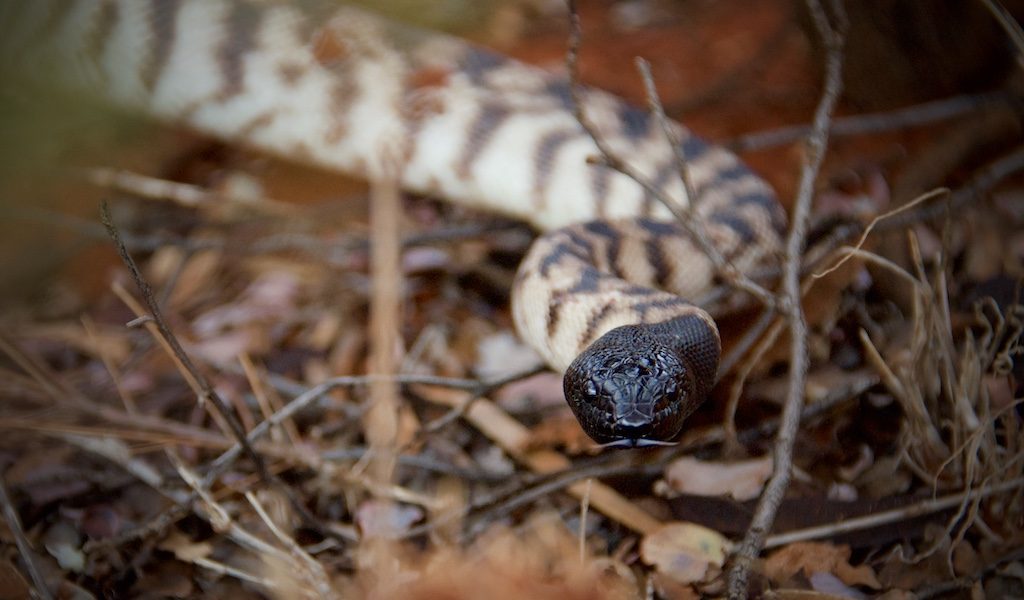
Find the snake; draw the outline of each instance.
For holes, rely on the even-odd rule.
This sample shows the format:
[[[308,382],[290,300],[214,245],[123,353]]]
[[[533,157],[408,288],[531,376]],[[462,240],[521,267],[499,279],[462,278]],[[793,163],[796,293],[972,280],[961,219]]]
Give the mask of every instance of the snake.
[[[396,23],[361,9],[322,0],[9,0],[0,7],[0,49],[5,65],[15,61],[29,77],[52,79],[66,90],[90,92],[119,107],[282,158],[375,181],[394,180],[405,190],[524,220],[540,232],[518,268],[510,294],[515,330],[562,377],[566,400],[584,431],[600,445],[631,447],[670,444],[681,435],[686,418],[709,396],[717,375],[722,342],[714,319],[693,301],[720,279],[713,262],[661,199],[687,212],[727,262],[744,273],[777,255],[787,220],[770,187],[729,151],[705,142],[677,122],[662,123],[648,112],[600,90],[575,85],[567,76],[531,66],[449,35]],[[599,160],[596,142],[574,114],[574,101],[592,124],[594,133],[638,176],[629,177]],[[680,154],[691,184],[680,176]]]

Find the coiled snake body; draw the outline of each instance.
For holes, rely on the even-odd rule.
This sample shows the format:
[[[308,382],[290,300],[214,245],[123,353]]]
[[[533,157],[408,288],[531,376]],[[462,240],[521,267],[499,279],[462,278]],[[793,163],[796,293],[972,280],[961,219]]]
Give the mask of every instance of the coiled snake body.
[[[715,379],[720,348],[716,324],[706,312],[687,301],[707,289],[715,273],[710,261],[642,186],[608,168],[586,162],[598,150],[573,116],[567,80],[445,36],[396,25],[353,8],[312,0],[284,4],[253,0],[18,0],[0,6],[3,60],[12,58],[38,76],[56,74],[65,85],[97,91],[116,104],[286,158],[373,179],[396,178],[404,188],[523,219],[544,231],[520,266],[513,291],[513,313],[518,332],[555,370],[564,371],[565,396],[586,432],[597,441],[614,445],[640,445],[670,441],[679,434],[684,420],[705,398]],[[694,211],[720,252],[740,269],[748,269],[777,249],[785,219],[769,188],[728,152],[705,143],[676,126],[697,197]],[[605,92],[582,90],[582,105],[607,145],[664,194],[684,206],[688,203],[672,150],[655,119]]]

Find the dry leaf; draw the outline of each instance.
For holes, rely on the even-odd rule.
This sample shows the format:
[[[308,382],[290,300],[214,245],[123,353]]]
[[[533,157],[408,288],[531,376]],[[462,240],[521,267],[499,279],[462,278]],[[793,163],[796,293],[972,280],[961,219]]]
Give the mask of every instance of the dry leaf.
[[[710,566],[720,568],[724,562],[729,546],[728,540],[713,530],[692,523],[675,522],[668,523],[644,537],[641,543],[641,555],[644,562],[652,566],[660,573],[680,583],[688,583],[700,581],[707,577]]]
[[[367,537],[378,537],[389,538],[403,533],[413,524],[422,519],[424,515],[423,510],[415,506],[400,504],[392,501],[371,499],[360,504],[356,512],[355,519],[360,531]]]
[[[194,542],[184,534],[175,530],[170,533],[167,537],[158,544],[159,548],[166,551],[172,552],[178,560],[185,562],[193,562],[197,559],[203,558],[207,558],[212,554],[213,548],[209,542]]]
[[[816,573],[831,573],[848,585],[862,585],[878,590],[881,586],[872,568],[866,564],[856,567],[849,564],[850,550],[849,546],[836,546],[831,544],[815,542],[798,542],[786,546],[771,554],[766,560],[764,566],[765,574],[773,581],[780,584],[784,583],[801,571],[809,580]]]
[[[691,457],[683,457],[675,461],[666,469],[665,478],[671,490],[681,494],[691,494],[709,496],[730,495],[737,500],[742,501],[755,498],[760,495],[762,488],[772,471],[772,460],[770,456],[757,459],[729,463],[700,461]]]
[[[61,521],[48,528],[43,537],[44,547],[50,555],[56,559],[62,569],[80,573],[84,571],[87,559],[81,548],[81,541],[79,533],[74,525],[66,521]]]

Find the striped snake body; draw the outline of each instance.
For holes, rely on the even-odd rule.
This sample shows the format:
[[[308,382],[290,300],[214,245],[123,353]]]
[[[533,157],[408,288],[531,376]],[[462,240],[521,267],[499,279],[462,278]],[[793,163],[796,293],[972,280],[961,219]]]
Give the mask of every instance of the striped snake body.
[[[586,159],[598,153],[594,142],[573,117],[569,83],[563,78],[446,36],[397,25],[357,9],[317,0],[285,3],[250,0],[19,0],[0,5],[0,51],[39,74],[54,75],[66,86],[98,92],[117,105],[295,161],[376,180],[396,178],[405,189],[524,219],[543,231],[520,266],[513,290],[513,315],[519,333],[555,370],[564,371],[565,396],[586,432],[601,444],[634,446],[667,442],[679,435],[684,419],[705,399],[715,379],[721,344],[714,320],[689,300],[710,287],[714,266],[651,193],[631,179]],[[727,151],[704,143],[681,126],[674,125],[697,197],[693,212],[722,254],[743,271],[777,251],[786,220],[768,187]],[[608,146],[663,194],[685,207],[690,201],[678,175],[678,164],[659,124],[647,114],[600,90],[582,89],[582,107]]]

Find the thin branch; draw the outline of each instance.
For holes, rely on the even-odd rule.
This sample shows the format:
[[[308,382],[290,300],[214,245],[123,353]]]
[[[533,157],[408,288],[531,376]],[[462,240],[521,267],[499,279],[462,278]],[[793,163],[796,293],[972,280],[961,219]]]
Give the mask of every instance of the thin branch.
[[[474,380],[415,374],[387,375],[344,376],[329,379],[311,388],[302,388],[297,384],[293,385],[282,378],[272,376],[267,378],[271,384],[286,393],[294,393],[301,389],[300,393],[283,407],[251,430],[246,437],[250,444],[256,442],[268,432],[310,405],[335,388],[371,385],[379,380],[402,384],[417,384],[469,391],[472,394],[481,396],[522,377],[522,373],[512,375],[483,382]],[[211,465],[204,482],[222,472],[241,454],[242,448],[236,443],[233,447],[221,454]],[[536,371],[532,369],[526,373]]]
[[[442,459],[437,459],[427,456],[412,454],[399,454],[395,457],[399,467],[413,468],[444,475],[448,475],[469,481],[479,481],[495,483],[508,480],[508,475],[503,473],[491,472],[478,468],[466,468],[458,466]],[[349,446],[349,447],[327,450],[319,454],[320,460],[329,461],[356,461],[364,459],[366,454],[374,451],[365,446]]]
[[[1001,493],[1024,488],[1024,478],[1017,478],[990,487],[952,494],[937,498],[930,498],[911,505],[848,519],[834,523],[787,532],[770,536],[765,541],[765,549],[774,548],[797,542],[825,538],[899,522],[956,507],[966,501],[976,501]]]
[[[123,261],[128,268],[134,282],[140,291],[152,318],[162,337],[170,347],[177,359],[201,390],[201,401],[210,401],[225,419],[232,434],[245,452],[252,460],[262,480],[269,483],[272,479],[262,457],[248,442],[245,431],[234,413],[227,404],[219,395],[199,369],[195,366],[164,319],[160,307],[156,301],[151,288],[124,244],[116,227],[112,222],[108,203],[104,201],[101,205],[101,219],[109,235],[114,242]]]
[[[582,35],[579,15],[574,0],[569,0],[570,38],[566,61],[570,82],[570,92],[574,117],[591,139],[599,151],[601,164],[633,180],[667,209],[697,244],[712,263],[716,273],[731,284],[755,297],[766,306],[773,307],[777,300],[775,295],[748,277],[728,261],[710,239],[700,220],[694,217],[693,212],[697,198],[688,182],[684,161],[679,166],[688,197],[686,209],[682,208],[653,183],[625,161],[612,150],[586,114],[579,76],[578,58]],[[668,141],[674,149],[679,147],[664,116],[663,110],[659,110],[661,127],[668,133]],[[645,83],[648,87],[648,101],[653,105],[660,105],[653,83],[648,82],[650,73],[648,68]],[[680,156],[681,150],[675,149],[676,156]]]
[[[993,107],[1009,105],[1020,99],[1007,91],[983,94],[957,96],[890,111],[857,115],[835,119],[830,126],[829,135],[839,137],[870,134],[924,126]],[[804,138],[813,131],[810,124],[799,124],[743,135],[726,144],[727,148],[736,152],[760,151],[794,142]]]
[[[756,322],[748,328],[740,340],[724,355],[720,364],[716,385],[724,375],[729,373],[755,344],[759,341],[774,321],[778,313],[773,309],[764,309]]]
[[[120,235],[125,246],[131,251],[153,252],[169,245],[190,252],[218,250],[235,255],[251,256],[284,252],[297,252],[329,265],[350,267],[353,254],[367,252],[370,240],[367,236],[353,235],[348,239],[329,241],[317,236],[300,233],[281,233],[262,236],[252,240],[223,237],[197,239],[169,234],[140,235],[121,231]],[[519,230],[525,231],[523,224],[513,221],[497,220],[451,225],[404,236],[401,242],[403,249],[444,244],[477,239],[499,232]],[[87,238],[108,239],[108,234],[103,226],[92,221],[51,210],[29,207],[0,206],[0,218],[14,219],[61,228]],[[307,220],[296,219],[297,222],[306,222],[316,217],[311,215]]]
[[[734,600],[746,597],[749,568],[762,548],[765,537],[770,530],[790,480],[792,465],[792,453],[799,425],[808,364],[806,319],[800,302],[800,282],[801,258],[805,243],[815,182],[827,148],[830,118],[841,90],[842,62],[846,20],[843,5],[836,0],[829,4],[836,25],[830,23],[824,9],[817,0],[807,0],[808,8],[827,49],[824,91],[815,112],[812,133],[807,141],[804,160],[786,248],[782,285],[782,310],[788,315],[791,337],[791,351],[788,388],[773,452],[774,468],[756,509],[746,535],[737,548],[728,577],[728,596]]]

